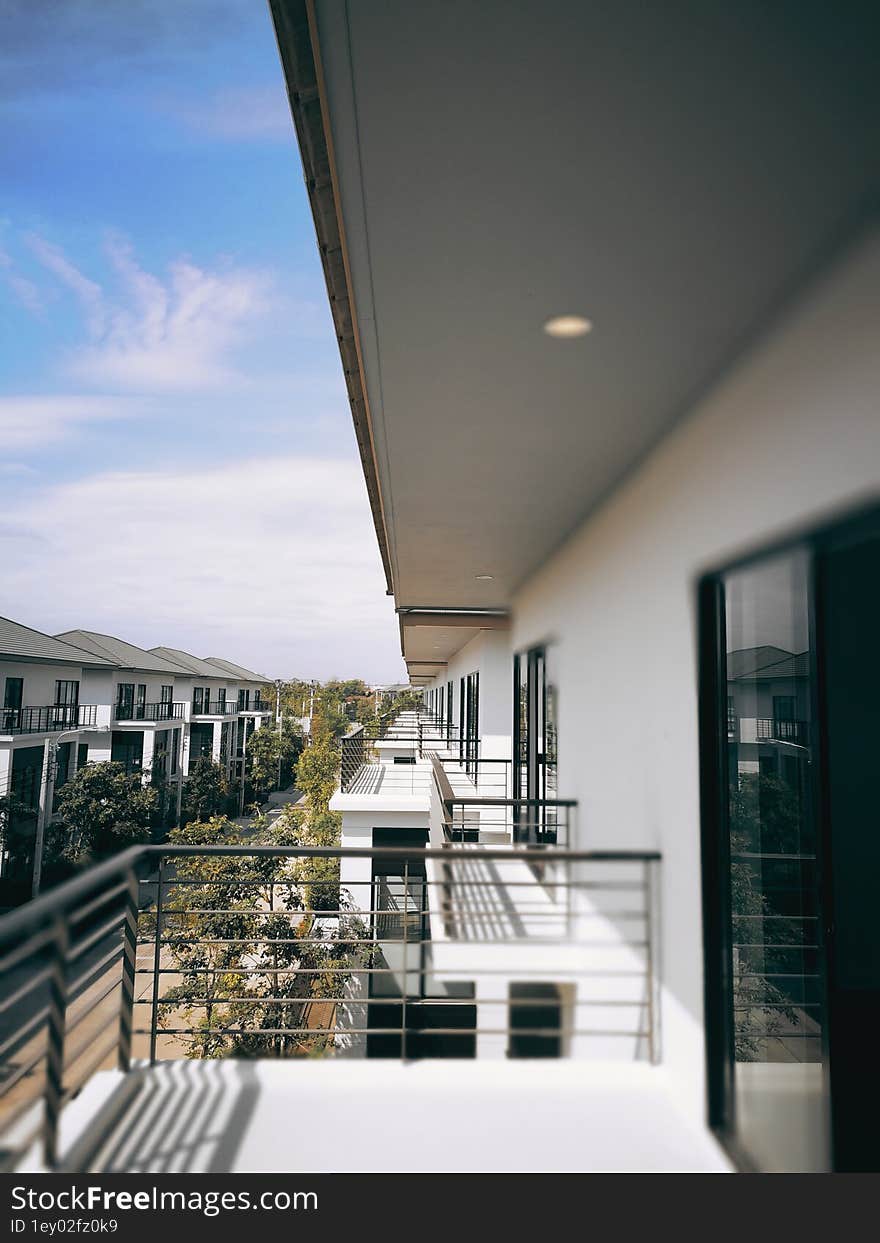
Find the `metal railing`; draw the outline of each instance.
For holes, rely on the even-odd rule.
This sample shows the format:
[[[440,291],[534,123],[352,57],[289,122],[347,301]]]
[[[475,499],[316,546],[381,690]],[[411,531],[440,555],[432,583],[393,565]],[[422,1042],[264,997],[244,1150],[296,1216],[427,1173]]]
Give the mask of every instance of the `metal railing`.
[[[400,743],[400,767],[404,768],[403,757],[408,751],[414,758],[423,759],[433,754],[446,753],[453,757],[465,756],[465,749],[472,758],[467,761],[468,765],[478,766],[479,741],[475,739],[461,739],[457,733],[440,733],[422,717],[408,711],[395,718],[390,714],[376,722],[355,725],[340,739],[340,790],[344,793],[360,790],[364,792],[376,792],[387,784],[365,769],[392,766],[385,756],[395,743]],[[423,788],[425,780],[423,774],[411,774],[409,783],[413,791]],[[396,773],[396,784],[402,788],[407,784],[407,773]]]
[[[237,703],[237,711],[243,713],[263,713],[274,712],[274,706],[266,702],[257,700],[247,703]]]
[[[0,708],[0,733],[16,734],[39,733],[90,727],[97,723],[97,705],[52,705],[50,706],[11,708]]]
[[[442,829],[444,840],[454,843],[480,843],[494,845],[517,843],[526,845],[567,847],[577,840],[576,829],[577,801],[550,797],[532,799],[508,796],[511,760],[486,760],[478,763],[475,777],[463,776],[464,766],[443,756],[431,754],[433,776],[442,807]]]
[[[809,723],[801,720],[794,720],[767,718],[757,718],[756,723],[756,736],[758,740],[766,740],[786,742],[801,746],[807,746],[809,742]]]
[[[117,704],[114,710],[115,718],[120,721],[135,720],[157,721],[166,720],[183,720],[185,713],[185,704],[179,701],[171,702],[164,701],[139,704],[123,703]]]
[[[616,1049],[625,1057],[657,1058],[655,852],[578,852],[549,849],[497,849],[465,845],[428,849],[225,846],[133,847],[0,920],[0,1049],[4,1061],[0,1105],[7,1164],[41,1137],[45,1164],[59,1166],[58,1128],[62,1108],[97,1070],[186,1056],[294,1057],[338,1054],[370,1057],[579,1056]],[[510,945],[519,948],[511,967]]]
[[[230,699],[225,700],[205,701],[199,704],[194,700],[192,706],[193,715],[204,715],[217,716],[237,714],[239,710],[237,701]]]

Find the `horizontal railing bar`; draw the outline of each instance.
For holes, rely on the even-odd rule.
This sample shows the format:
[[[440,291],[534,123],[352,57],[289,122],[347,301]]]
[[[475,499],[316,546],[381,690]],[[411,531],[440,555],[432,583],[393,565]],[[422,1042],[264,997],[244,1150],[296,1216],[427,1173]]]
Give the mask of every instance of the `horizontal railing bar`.
[[[28,1063],[24,1066],[18,1068],[8,1080],[4,1081],[0,1087],[0,1100],[6,1095],[20,1082],[35,1070],[41,1063],[46,1061],[47,1057],[47,1049],[44,1048]]]
[[[162,917],[170,916],[235,915],[245,917],[271,917],[276,918],[280,915],[296,916],[298,912],[294,910],[263,909],[257,910],[240,910],[236,908],[167,908],[163,906]],[[311,914],[317,918],[327,917],[356,919],[368,915],[385,915],[391,913],[386,908],[359,907],[355,909],[334,908],[317,912],[302,912],[304,918]],[[648,913],[643,910],[620,909],[608,911],[604,910],[579,911],[572,913],[575,919],[645,919]],[[499,907],[477,908],[468,907],[455,908],[470,913],[497,914]],[[156,939],[152,936],[138,939],[138,943],[153,945]],[[548,916],[560,917],[560,910],[547,911]],[[154,915],[154,908],[145,908],[143,914]],[[430,882],[446,886],[451,882]],[[353,884],[346,882],[344,888],[352,888]],[[527,909],[518,903],[517,911]],[[534,882],[534,887],[540,883]]]
[[[102,889],[108,880],[127,873],[141,860],[152,856],[159,848],[146,845],[131,847],[89,869],[4,916],[0,921],[0,941],[5,942],[16,940],[30,929],[51,921],[61,912],[68,914],[76,901]]]
[[[77,1015],[68,1021],[66,1027],[66,1033],[71,1034],[87,1018],[111,995],[121,987],[121,977],[110,982],[97,997],[89,999],[89,1004]]]
[[[264,997],[242,996],[233,997],[175,1000],[158,999],[157,1005],[173,1006],[183,1009],[217,1007],[233,1004],[266,1004],[289,1005],[331,1004],[337,1007],[346,1006],[364,1006],[393,1004],[402,999],[391,997],[377,997],[303,998],[279,996]],[[438,1007],[463,1007],[482,1005],[492,1005],[517,1006],[519,1000],[505,997],[495,999],[457,998],[423,998],[419,1000],[407,999],[407,1009]],[[648,1004],[647,999],[630,1000],[610,999],[584,999],[566,1003],[566,1009],[580,1006],[595,1007],[644,1007]],[[530,999],[525,1002],[529,1008],[540,1007],[559,1007],[559,1000]],[[133,1005],[153,1005],[151,997],[136,998]]]
[[[13,993],[0,1001],[0,1015],[20,1001],[31,991],[48,980],[52,973],[52,967],[46,967],[20,985]]]
[[[49,1006],[46,1005],[25,1020],[21,1026],[0,1043],[0,1058],[4,1058],[8,1051],[25,1042],[31,1033],[39,1031],[49,1015]]]
[[[456,1036],[477,1035],[481,1036],[496,1035],[516,1036],[537,1035],[559,1038],[586,1037],[646,1038],[650,1033],[641,1030],[589,1029],[576,1029],[561,1026],[545,1028],[455,1028],[405,1029],[408,1039],[443,1035]],[[337,1037],[360,1034],[371,1035],[394,1035],[401,1036],[404,1029],[398,1026],[385,1028],[311,1028],[307,1027],[251,1028],[234,1027],[160,1028],[157,1035],[235,1035],[239,1036],[290,1035],[303,1035],[307,1036],[330,1035]],[[133,1029],[133,1034],[150,1035],[149,1029]],[[413,1003],[407,1000],[406,1005],[408,1011]],[[404,1004],[401,997],[396,1004]],[[393,999],[385,1004],[395,1004]]]
[[[63,1089],[63,1101],[66,1102],[78,1092],[95,1071],[108,1056],[112,1055],[117,1046],[117,1039],[114,1035],[111,1041],[100,1051],[99,1055],[91,1059],[83,1070],[77,1075],[78,1083]]]
[[[121,932],[124,925],[125,915],[124,911],[116,911],[108,921],[73,946],[67,956],[67,963],[77,962],[90,948],[115,932]]]
[[[121,880],[118,884],[104,890],[91,901],[76,911],[71,913],[68,917],[71,924],[81,923],[85,919],[112,899],[125,893],[127,889],[127,882]]]
[[[413,943],[413,937],[391,936],[380,928],[363,937],[348,936],[329,937],[271,937],[258,934],[236,938],[220,938],[201,936],[189,937],[139,938],[137,944],[145,946],[158,944],[167,947],[200,945],[209,946],[244,946],[319,945],[332,949],[366,944],[376,946],[400,946]],[[643,947],[649,942],[641,940],[629,940],[619,937],[611,941],[571,937],[567,929],[565,934],[553,939],[567,946],[585,948],[630,947]],[[417,927],[428,920],[427,915],[419,910],[386,911],[378,913],[391,923],[400,923],[405,919],[408,927]],[[504,943],[510,945],[530,944],[535,938],[531,934],[523,936],[504,936]],[[552,912],[547,917],[557,921],[564,918],[564,912]],[[487,914],[485,918],[498,918],[500,908]]]
[[[363,975],[372,974],[393,975],[404,972],[403,964],[399,968],[383,967],[378,968],[350,964],[343,966],[307,968],[299,966],[283,967],[268,966],[255,968],[221,966],[204,968],[198,967],[136,968],[135,975],[177,975],[181,976],[210,975],[239,976],[244,975],[288,975],[305,974],[328,975],[332,974]],[[564,970],[558,971],[554,969],[552,973],[555,978],[563,975],[580,979],[609,977],[644,978],[645,971],[624,971]],[[444,968],[423,967],[415,961],[405,969],[407,974],[435,973],[444,976],[464,974],[473,977],[474,967]],[[479,976],[499,974],[511,976],[511,968],[484,968],[480,966]],[[429,941],[410,941],[409,945],[416,951],[420,945],[430,945]],[[493,942],[476,942],[482,947]]]

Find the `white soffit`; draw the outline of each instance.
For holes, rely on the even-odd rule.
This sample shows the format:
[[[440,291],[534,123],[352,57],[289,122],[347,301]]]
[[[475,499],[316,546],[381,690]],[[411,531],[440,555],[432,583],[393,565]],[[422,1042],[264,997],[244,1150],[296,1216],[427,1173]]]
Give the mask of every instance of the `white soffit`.
[[[380,5],[317,0],[318,28],[347,244],[398,604],[505,607],[513,591],[655,443],[855,228],[865,198],[876,185],[878,90],[866,6],[805,6],[785,0],[683,6],[590,0],[480,0],[386,0]],[[547,318],[565,313],[589,317],[593,331],[574,340],[553,340],[541,330]]]

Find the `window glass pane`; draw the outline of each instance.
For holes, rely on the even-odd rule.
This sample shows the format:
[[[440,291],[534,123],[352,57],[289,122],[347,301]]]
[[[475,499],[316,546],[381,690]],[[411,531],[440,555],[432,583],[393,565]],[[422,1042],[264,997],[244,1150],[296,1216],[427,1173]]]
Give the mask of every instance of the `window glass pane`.
[[[765,1168],[821,1169],[826,1165],[822,1041],[824,1009],[818,945],[817,845],[810,784],[814,740],[811,727],[812,664],[807,554],[803,551],[777,556],[725,577],[727,691],[722,729],[727,740],[727,788],[730,856],[731,950],[735,1123],[740,1139]]]

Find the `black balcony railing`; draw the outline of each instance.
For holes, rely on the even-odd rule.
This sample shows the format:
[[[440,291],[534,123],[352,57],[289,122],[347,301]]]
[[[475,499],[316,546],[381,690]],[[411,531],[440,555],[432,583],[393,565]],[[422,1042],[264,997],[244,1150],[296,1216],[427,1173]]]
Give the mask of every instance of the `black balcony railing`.
[[[180,720],[184,718],[185,706],[183,702],[163,702],[158,702],[139,704],[121,703],[116,705],[115,712],[116,719],[120,721],[135,720],[155,721],[172,720]]]
[[[452,752],[456,756],[465,751],[461,738],[455,733],[439,732],[431,722],[413,712],[405,712],[396,717],[391,712],[368,725],[356,725],[343,736],[339,744],[341,771],[339,786],[344,795],[356,787],[378,792],[378,784],[370,781],[363,769],[383,766],[386,762],[382,755],[399,742],[401,752],[409,751],[414,758],[424,759],[439,752]],[[479,761],[480,742],[474,738],[465,741],[476,765]],[[419,785],[414,773],[414,788]],[[379,743],[389,746],[380,748]]]
[[[237,711],[243,713],[264,713],[274,711],[274,709],[268,702],[257,699],[249,702],[242,703],[238,703],[237,707]]]
[[[766,740],[789,743],[800,746],[807,746],[809,742],[809,723],[801,720],[796,720],[765,718],[758,718],[756,722],[756,737],[762,741]]]
[[[0,1101],[4,1157],[11,1166],[40,1137],[47,1167],[86,1171],[124,1109],[128,1084],[136,1091],[144,1072],[125,1078],[111,1109],[101,1108],[71,1150],[58,1152],[60,1112],[96,1071],[189,1056],[229,1057],[394,1056],[410,1059],[504,1051],[519,1057],[581,1055],[591,1042],[621,1041],[622,1056],[657,1059],[654,891],[658,853],[485,848],[333,848],[157,845],[131,848],[0,919],[0,1050],[4,1065]],[[524,949],[512,985],[492,947],[541,945],[540,960]],[[472,945],[472,952],[442,960],[442,944]]]
[[[15,734],[25,734],[50,732],[95,726],[97,719],[97,705],[55,705],[51,706],[12,708],[0,708],[0,733]]]
[[[193,701],[192,711],[194,715],[202,715],[219,716],[236,714],[239,710],[237,702],[231,699],[200,702]]]

